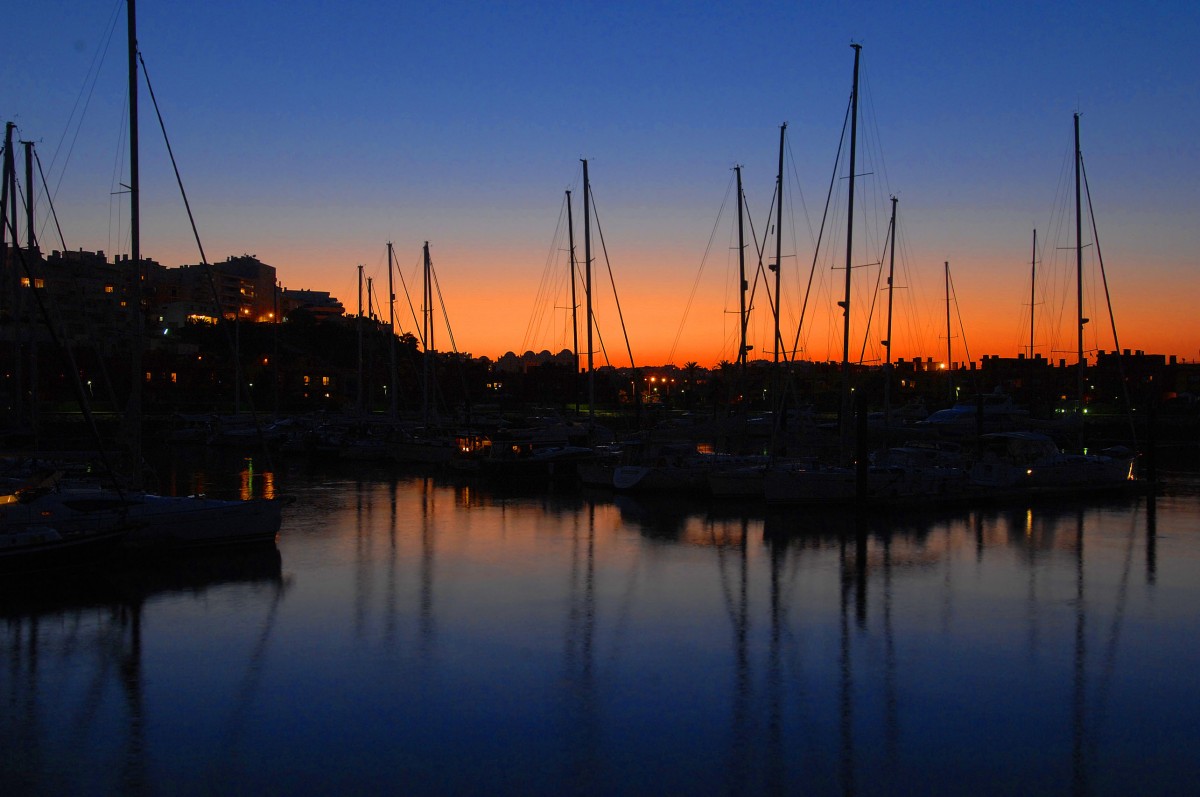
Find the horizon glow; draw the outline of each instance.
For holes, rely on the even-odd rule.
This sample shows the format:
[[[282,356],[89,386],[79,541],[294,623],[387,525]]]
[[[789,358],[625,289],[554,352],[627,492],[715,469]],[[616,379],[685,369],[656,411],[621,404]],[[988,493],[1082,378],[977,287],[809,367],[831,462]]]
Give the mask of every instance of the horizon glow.
[[[358,263],[386,296],[386,241],[391,240],[407,281],[428,239],[458,349],[481,357],[571,347],[566,280],[537,307],[538,287],[548,269],[567,267],[553,240],[565,189],[573,189],[577,253],[583,249],[579,157],[588,157],[597,209],[636,365],[736,359],[736,297],[731,205],[717,225],[733,164],[742,164],[751,219],[761,239],[774,187],[779,123],[788,121],[782,325],[788,346],[794,337],[850,87],[851,39],[863,43],[863,76],[851,360],[881,358],[885,302],[875,288],[890,194],[900,198],[893,358],[946,357],[943,262],[949,261],[955,288],[951,340],[955,360],[1017,355],[1028,347],[1030,233],[1039,229],[1038,355],[1074,361],[1072,264],[1073,228],[1058,215],[1068,197],[1072,114],[1081,111],[1083,149],[1121,348],[1200,358],[1200,326],[1195,319],[1200,196],[1190,179],[1200,165],[1192,136],[1200,121],[1193,85],[1200,61],[1190,43],[1200,30],[1200,11],[1190,7],[1134,9],[1112,2],[1075,9],[856,6],[767,4],[749,11],[669,3],[568,7],[526,2],[495,9],[457,2],[426,9],[369,4],[339,11],[311,1],[292,4],[283,16],[274,4],[217,2],[191,8],[144,0],[138,4],[139,39],[210,262],[249,252],[276,268],[284,287],[328,290],[354,312]],[[68,248],[127,253],[128,210],[117,184],[128,180],[125,150],[124,2],[101,8],[75,0],[49,0],[17,9],[13,23],[35,47],[1,55],[11,91],[5,112],[38,147]],[[199,261],[144,83],[141,93],[142,253],[169,266]],[[803,359],[839,360],[844,215],[844,164],[801,335]],[[1087,350],[1114,348],[1090,230],[1085,228]],[[596,240],[597,319],[612,364],[628,362],[602,252]],[[758,293],[749,324],[754,358],[771,357],[773,330],[765,296]],[[39,189],[40,239],[44,250],[61,248]],[[397,284],[400,327],[409,313]],[[869,332],[864,323],[873,297],[877,303]]]

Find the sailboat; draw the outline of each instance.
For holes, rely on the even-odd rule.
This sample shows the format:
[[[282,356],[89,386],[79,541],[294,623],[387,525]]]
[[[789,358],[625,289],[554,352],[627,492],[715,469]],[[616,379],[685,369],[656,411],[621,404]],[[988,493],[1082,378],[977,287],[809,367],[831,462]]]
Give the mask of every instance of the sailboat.
[[[272,541],[280,529],[282,500],[262,499],[239,501],[195,496],[177,497],[119,490],[95,485],[60,484],[52,478],[37,487],[22,487],[0,496],[0,552],[15,557],[22,553],[38,553],[41,560],[56,549],[103,548],[107,539],[132,549],[158,549]]]
[[[273,540],[281,526],[284,500],[259,498],[246,501],[217,499],[204,496],[161,496],[139,491],[105,495],[109,490],[89,498],[94,502],[108,501],[134,525],[124,541],[129,545],[139,547],[179,547]],[[130,113],[130,147],[131,255],[135,268],[141,269],[139,232],[140,226],[137,144],[137,96],[138,86],[135,0],[127,0],[128,26]],[[135,412],[140,412],[140,368],[134,368],[134,378],[138,384],[132,404]],[[140,453],[140,418],[134,425],[138,445],[134,450]],[[133,308],[136,316],[141,305],[138,301]],[[140,352],[140,339],[134,349]],[[240,371],[236,378],[240,386]]]
[[[47,490],[24,488],[0,495],[0,572],[28,572],[76,564],[86,564],[113,550],[128,533],[130,526],[123,514],[90,515],[83,507],[74,519],[57,516],[52,511],[57,499]]]
[[[839,503],[863,497],[862,490],[874,486],[876,491],[893,492],[893,476],[890,472],[870,480],[865,461],[848,467],[842,465],[823,467],[804,461],[793,461],[768,468],[764,474],[763,490],[768,503]],[[851,395],[849,350],[850,330],[853,227],[856,172],[857,134],[861,45],[853,42],[854,58],[852,89],[850,101],[850,133],[845,280],[845,299],[837,303],[843,311],[843,350],[841,364],[840,435],[843,460],[848,457],[851,433]]]
[[[981,435],[980,443],[982,454],[969,471],[971,488],[1043,494],[1075,493],[1089,491],[1107,491],[1135,485],[1133,452],[1118,448],[1098,454],[1062,451],[1049,435],[1026,430]],[[1083,184],[1079,115],[1075,113],[1074,120],[1076,316],[1077,372],[1076,423],[1082,428],[1086,366],[1083,330],[1089,319],[1084,317],[1083,290],[1082,190]],[[1036,261],[1036,232],[1033,257]],[[1033,348],[1031,321],[1031,357]]]
[[[84,542],[120,541],[135,547],[167,548],[274,539],[281,525],[283,501],[274,499],[226,500],[197,496],[176,497],[155,495],[142,491],[65,482],[58,473],[43,474],[33,483],[18,484],[0,496],[0,548],[11,558],[24,554],[44,556],[61,549],[81,547]],[[137,50],[135,0],[127,0],[130,107],[130,147],[131,259],[133,267],[141,270],[137,116]],[[126,419],[136,463],[141,461],[141,400],[140,365],[142,328],[141,301],[134,301],[131,310],[135,326],[133,384]],[[79,397],[86,409],[86,397]]]

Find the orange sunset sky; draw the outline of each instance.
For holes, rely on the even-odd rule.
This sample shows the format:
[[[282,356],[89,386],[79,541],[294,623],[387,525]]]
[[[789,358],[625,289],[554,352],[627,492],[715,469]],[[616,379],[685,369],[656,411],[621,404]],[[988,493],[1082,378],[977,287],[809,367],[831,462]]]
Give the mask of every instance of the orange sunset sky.
[[[782,329],[790,347],[813,273],[798,357],[840,360],[848,165],[834,166],[850,91],[854,41],[863,44],[850,358],[878,362],[887,317],[879,270],[892,194],[900,199],[892,357],[946,359],[945,261],[954,283],[950,339],[954,361],[1028,351],[1032,233],[1039,231],[1034,352],[1074,360],[1073,113],[1081,113],[1082,146],[1121,347],[1200,358],[1197,149],[1200,115],[1194,95],[1200,13],[1190,7],[1133,10],[1115,2],[1076,7],[900,8],[884,3],[764,3],[750,10],[678,3],[581,5],[450,3],[423,9],[364,4],[341,10],[305,0],[281,16],[274,4],[218,2],[188,6],[143,0],[138,4],[140,44],[209,260],[250,252],[277,268],[283,286],[330,291],[355,312],[359,263],[385,298],[387,241],[417,301],[421,244],[429,242],[457,349],[478,356],[571,347],[563,196],[573,191],[577,255],[583,254],[580,158],[588,158],[596,210],[596,317],[609,362],[628,364],[607,271],[610,264],[636,365],[737,358],[736,229],[731,169],[743,166],[748,232],[774,256],[773,211],[780,123],[787,122],[784,201]],[[124,5],[47,0],[17,9],[13,23],[36,48],[3,52],[7,112],[22,140],[35,140],[63,233],[50,222],[47,192],[38,190],[41,247],[128,252],[128,218],[120,186],[127,178]],[[144,83],[141,95],[142,253],[168,266],[200,261]],[[1084,222],[1086,349],[1114,348],[1090,220]],[[752,357],[772,356],[769,303],[760,288],[748,323]],[[399,327],[413,330],[412,312],[397,285]],[[812,264],[832,177],[833,190],[824,239]]]

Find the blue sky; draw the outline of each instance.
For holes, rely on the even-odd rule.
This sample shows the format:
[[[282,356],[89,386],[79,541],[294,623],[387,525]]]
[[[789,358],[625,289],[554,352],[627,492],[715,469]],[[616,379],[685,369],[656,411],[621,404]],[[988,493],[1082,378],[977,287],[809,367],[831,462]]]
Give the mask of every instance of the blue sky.
[[[377,275],[385,241],[393,240],[409,270],[423,241],[431,240],[452,319],[461,311],[460,348],[494,357],[518,346],[546,257],[564,189],[578,186],[578,158],[586,157],[627,320],[652,351],[677,336],[685,302],[669,286],[692,284],[734,164],[742,163],[752,210],[761,229],[774,187],[779,123],[788,122],[790,167],[815,227],[827,186],[850,85],[853,40],[863,44],[864,128],[874,150],[867,162],[876,198],[899,195],[908,264],[936,304],[943,260],[951,261],[972,353],[1011,353],[1017,342],[1031,228],[1047,223],[1071,143],[1071,114],[1082,112],[1084,147],[1110,277],[1136,326],[1122,335],[1122,345],[1200,356],[1200,327],[1179,297],[1200,287],[1196,271],[1200,111],[1196,99],[1200,13],[1196,4],[764,3],[505,3],[172,2],[140,0],[139,37],[210,260],[249,251],[278,267],[286,286],[329,289],[350,302],[358,262]],[[39,145],[69,247],[122,252],[122,221],[110,195],[120,175],[125,94],[123,3],[41,0],[10,11],[10,24],[31,47],[9,47],[0,55],[6,87],[1,112]],[[169,265],[198,260],[147,97],[142,90],[143,252]],[[718,359],[727,340],[690,315],[698,360]],[[108,46],[81,126],[69,123],[93,62]],[[714,306],[729,306],[724,253],[707,278]],[[486,309],[486,298],[502,297],[512,324]],[[813,255],[805,232],[792,259],[807,266]],[[1149,329],[1148,317],[1177,332]]]

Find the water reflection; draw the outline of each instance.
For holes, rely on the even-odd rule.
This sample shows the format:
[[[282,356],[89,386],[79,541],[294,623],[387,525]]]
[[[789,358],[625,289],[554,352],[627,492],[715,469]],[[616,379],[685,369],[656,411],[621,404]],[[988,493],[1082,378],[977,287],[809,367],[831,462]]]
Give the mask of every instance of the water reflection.
[[[146,618],[164,604],[205,603],[224,591],[243,591],[270,596],[271,608],[255,646],[244,664],[245,677],[236,695],[228,723],[232,750],[258,688],[262,659],[276,610],[286,588],[279,551],[272,544],[231,551],[186,553],[163,558],[121,559],[97,569],[33,578],[9,578],[0,590],[0,619],[4,622],[5,660],[0,681],[9,709],[0,720],[0,736],[7,751],[0,772],[6,793],[78,792],[138,794],[157,792],[147,755],[157,742],[146,699],[147,681],[173,681],[174,674],[145,664]]]
[[[27,764],[3,766],[31,788],[75,787],[103,755],[128,763],[96,792],[170,791],[214,761],[224,762],[203,780],[206,790],[297,792],[396,789],[417,793],[892,793],[909,791],[1094,793],[1168,789],[1197,773],[1191,757],[1172,753],[1186,745],[1200,690],[1185,674],[1200,663],[1189,641],[1200,628],[1195,614],[1198,500],[1052,506],[896,517],[740,512],[732,508],[584,493],[513,495],[418,474],[326,468],[277,476],[297,488],[274,558],[258,571],[207,576],[197,562],[172,577],[156,569],[103,588],[20,605],[6,599],[5,738],[30,751]],[[62,752],[98,737],[110,747],[60,771]],[[199,672],[178,650],[202,651],[224,666]],[[1151,774],[1137,763],[1152,753],[1159,765]],[[210,700],[195,700],[197,677]]]

